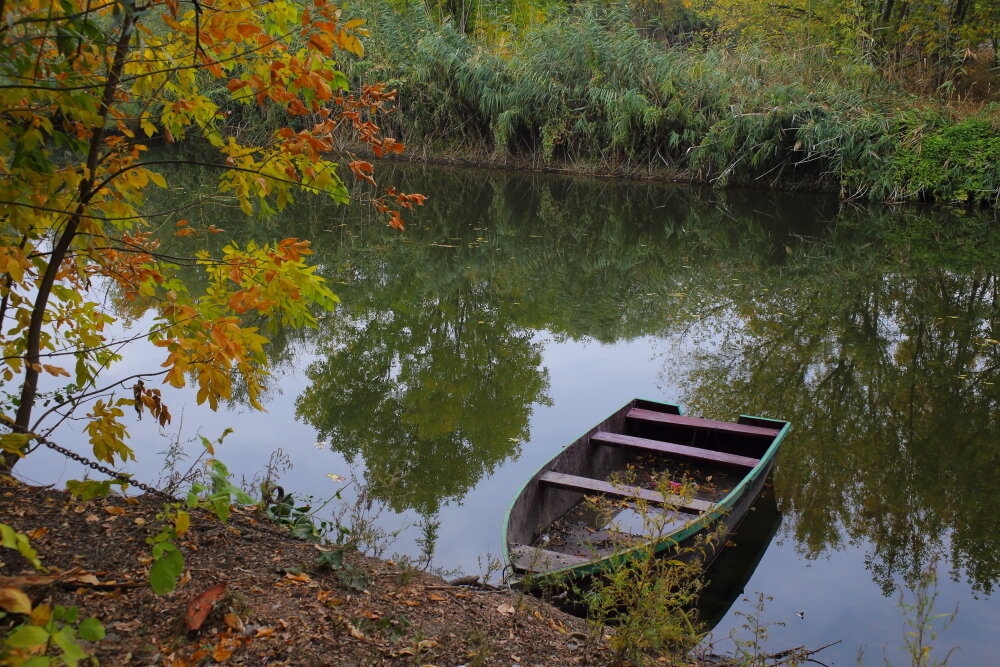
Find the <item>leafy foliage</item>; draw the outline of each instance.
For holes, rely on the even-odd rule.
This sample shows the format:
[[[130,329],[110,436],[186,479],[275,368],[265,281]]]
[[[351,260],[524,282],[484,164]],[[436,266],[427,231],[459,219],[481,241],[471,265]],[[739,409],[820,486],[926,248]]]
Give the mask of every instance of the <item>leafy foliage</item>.
[[[91,657],[79,641],[93,642],[102,640],[106,634],[102,625],[94,616],[79,620],[79,609],[74,606],[66,607],[59,605],[51,606],[43,604],[32,608],[23,621],[12,629],[9,635],[0,641],[0,659],[6,665],[54,666],[59,665],[74,667]],[[59,653],[49,654],[57,649]]]
[[[891,161],[894,182],[899,190],[896,196],[900,199],[916,198],[950,202],[964,202],[986,200],[997,200],[1000,196],[1000,123],[985,114],[964,119],[956,123],[930,123],[918,125],[910,130],[911,139],[896,152]]]
[[[223,523],[228,520],[233,502],[245,505],[254,504],[255,500],[229,480],[230,474],[223,462],[210,458],[206,465],[211,487],[194,483],[186,496],[186,510],[178,503],[166,503],[156,517],[162,523],[160,532],[146,540],[151,546],[153,561],[150,568],[149,577],[150,586],[157,595],[167,595],[175,589],[184,569],[183,555],[177,543],[190,529],[191,520],[188,510],[207,510]],[[221,444],[230,431],[227,431],[213,444],[207,438],[200,438],[208,454],[214,454],[214,444]]]
[[[63,665],[74,667],[90,656],[79,641],[95,642],[103,639],[105,634],[102,624],[94,616],[79,620],[78,607],[45,604],[33,605],[28,595],[19,588],[5,585],[0,591],[0,650],[0,664],[13,666],[22,665],[40,666]],[[44,570],[35,550],[31,547],[28,536],[15,531],[9,525],[0,524],[1,546],[15,549],[38,570]]]
[[[0,375],[7,384],[20,375],[20,390],[4,408],[16,411],[3,438],[3,466],[10,467],[27,448],[30,432],[42,424],[32,420],[41,375],[67,379],[74,390],[46,413],[89,405],[87,432],[97,458],[109,462],[134,458],[122,420],[127,406],[149,410],[163,425],[171,418],[157,391],[136,385],[133,398],[112,398],[97,380],[106,367],[120,358],[119,346],[104,333],[114,318],[98,291],[111,284],[135,316],[152,310],[151,340],[167,353],[162,374],[171,386],[196,385],[198,401],[214,407],[231,396],[235,377],[240,379],[255,407],[267,373],[266,337],[255,320],[272,326],[313,326],[315,309],[331,309],[338,300],[307,260],[310,242],[292,238],[270,243],[224,246],[218,256],[199,251],[187,256],[171,255],[150,229],[166,226],[179,238],[223,233],[213,223],[198,229],[182,218],[183,205],[152,212],[146,206],[148,190],[171,188],[158,167],[187,161],[150,157],[150,143],[205,142],[214,153],[200,163],[218,172],[218,189],[249,216],[266,216],[285,209],[301,191],[344,203],[350,199],[337,162],[330,159],[335,136],[344,135],[380,156],[402,152],[403,144],[383,134],[374,120],[395,101],[395,92],[375,83],[351,93],[333,58],[336,51],[363,56],[364,21],[342,19],[340,9],[325,1],[256,3],[245,0],[153,1],[115,0],[104,4],[67,0],[57,6],[35,0],[17,0],[1,3],[5,17],[0,36],[0,342],[4,354]],[[234,109],[276,107],[290,123],[257,144],[242,143],[227,130],[226,119]],[[400,211],[423,203],[423,196],[389,188],[371,201],[393,227],[403,227]],[[345,171],[374,186],[372,165],[350,154]],[[180,267],[194,267],[204,275],[203,290],[178,276]]]

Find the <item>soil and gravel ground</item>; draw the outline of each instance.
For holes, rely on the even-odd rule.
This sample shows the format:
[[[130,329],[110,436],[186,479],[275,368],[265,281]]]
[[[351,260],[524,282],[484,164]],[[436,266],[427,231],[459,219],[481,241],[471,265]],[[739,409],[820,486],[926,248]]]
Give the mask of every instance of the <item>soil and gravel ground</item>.
[[[151,550],[145,539],[159,531],[155,517],[163,503],[147,496],[75,502],[64,491],[27,486],[9,479],[0,481],[0,521],[28,534],[49,574],[70,573],[60,582],[23,587],[33,602],[79,606],[83,615],[99,617],[107,632],[106,638],[87,647],[104,665],[432,665],[436,667],[466,665],[607,665],[609,652],[602,632],[535,599],[511,592],[450,585],[440,578],[354,553],[345,555],[345,568],[326,571],[315,565],[323,547],[257,528],[272,525],[251,512],[237,511],[226,525],[207,515],[192,514],[191,528],[181,541],[186,570],[175,593],[158,598],[146,584]],[[203,625],[193,632],[186,625],[188,606],[195,597],[220,584],[224,588]],[[0,585],[32,571],[29,563],[12,549],[0,552]]]

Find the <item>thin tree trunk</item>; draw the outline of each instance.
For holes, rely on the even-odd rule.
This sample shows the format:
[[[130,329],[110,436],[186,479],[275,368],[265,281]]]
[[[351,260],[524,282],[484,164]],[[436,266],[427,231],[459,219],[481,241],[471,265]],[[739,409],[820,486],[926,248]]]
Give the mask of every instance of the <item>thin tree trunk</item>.
[[[48,301],[57,274],[77,231],[81,218],[93,193],[94,175],[102,149],[107,119],[127,56],[135,21],[134,14],[128,11],[122,25],[113,62],[108,74],[98,114],[100,120],[93,130],[87,158],[88,177],[82,181],[79,187],[79,200],[76,211],[68,220],[54,247],[45,271],[39,284],[28,328],[25,355],[25,373],[20,395],[20,399],[14,425],[15,429],[26,433],[29,429],[32,410],[37,394],[40,365],[40,350],[42,329]],[[20,457],[18,453],[4,451],[0,460],[0,473],[10,470]]]

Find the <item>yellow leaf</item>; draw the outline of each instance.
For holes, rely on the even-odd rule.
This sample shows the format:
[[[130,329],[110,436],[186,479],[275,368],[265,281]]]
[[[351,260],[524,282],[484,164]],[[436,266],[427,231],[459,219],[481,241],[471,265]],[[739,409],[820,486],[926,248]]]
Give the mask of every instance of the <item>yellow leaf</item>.
[[[30,620],[33,625],[44,626],[48,624],[51,619],[52,613],[51,605],[46,604],[41,604],[32,609],[30,616]]]
[[[31,604],[30,600],[24,592],[15,588],[0,588],[0,607],[10,613],[27,614],[31,614]]]
[[[167,188],[167,183],[165,179],[161,174],[154,172],[150,171],[148,174],[150,180],[159,187],[164,189]]]
[[[15,453],[20,453],[27,445],[29,441],[33,438],[33,434],[17,433],[7,433],[0,436],[0,450]]]
[[[190,524],[190,515],[186,512],[182,510],[178,510],[175,522],[175,530],[179,536],[183,536],[188,531]]]

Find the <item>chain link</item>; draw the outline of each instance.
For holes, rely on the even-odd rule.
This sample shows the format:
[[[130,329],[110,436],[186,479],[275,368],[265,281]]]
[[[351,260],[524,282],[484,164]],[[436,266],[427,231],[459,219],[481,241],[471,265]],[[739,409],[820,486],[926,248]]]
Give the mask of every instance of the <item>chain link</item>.
[[[111,469],[59,445],[42,436],[34,435],[33,438],[47,447],[71,459],[123,482],[171,502],[182,502],[178,498],[144,483],[134,480],[130,476]],[[300,537],[287,530],[280,530],[271,528],[252,518],[236,514],[230,516],[240,519],[245,523],[256,530],[287,539],[291,539],[299,541],[306,541],[305,538]],[[212,514],[205,509],[206,514]]]
[[[41,436],[37,436],[33,438],[49,448],[60,453],[69,458],[77,461],[84,465],[108,475],[118,480],[165,499],[172,502],[179,502],[179,499],[165,492],[143,483],[132,479],[130,476],[116,471],[69,450]]]

